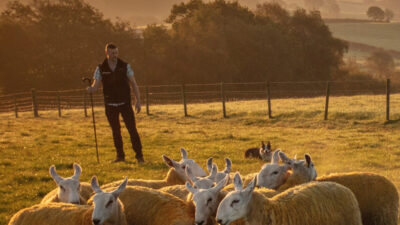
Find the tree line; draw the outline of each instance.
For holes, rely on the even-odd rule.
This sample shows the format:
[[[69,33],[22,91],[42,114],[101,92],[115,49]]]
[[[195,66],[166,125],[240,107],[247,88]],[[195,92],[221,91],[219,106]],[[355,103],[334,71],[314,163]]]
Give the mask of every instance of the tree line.
[[[151,24],[141,31],[122,19],[110,20],[105,18],[101,12],[83,0],[36,0],[28,4],[11,1],[0,15],[0,40],[3,50],[0,56],[0,89],[5,93],[28,90],[35,88],[43,90],[58,90],[84,87],[80,80],[81,76],[92,76],[95,68],[104,59],[104,47],[107,42],[114,42],[119,46],[121,58],[132,64],[138,85],[225,82],[277,81],[305,81],[342,79],[346,71],[341,68],[344,53],[347,49],[347,43],[333,37],[318,11],[308,11],[300,9],[290,13],[277,4],[269,3],[259,4],[255,10],[250,10],[236,2],[221,0],[206,2],[195,0],[173,5],[169,16],[165,19],[166,25]]]

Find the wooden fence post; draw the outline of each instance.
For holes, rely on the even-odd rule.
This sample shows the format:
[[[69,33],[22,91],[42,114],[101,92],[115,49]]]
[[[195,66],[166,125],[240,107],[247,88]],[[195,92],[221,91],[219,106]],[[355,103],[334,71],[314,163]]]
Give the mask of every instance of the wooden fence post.
[[[34,89],[32,89],[32,102],[34,117],[39,117],[38,110],[37,102],[36,97],[36,90]]]
[[[183,103],[184,107],[184,114],[186,118],[188,116],[187,112],[186,97],[185,88],[185,84],[182,84],[181,88],[182,96]]]
[[[87,91],[85,90],[84,89],[83,102],[84,113],[85,117],[89,116],[87,114]]]
[[[61,93],[57,92],[57,98],[58,112],[59,117],[61,117],[61,99],[60,94]]]
[[[327,120],[328,118],[328,109],[329,105],[330,89],[330,83],[328,80],[326,90],[326,96],[325,109],[324,120]]]
[[[18,111],[17,98],[18,97],[14,96],[14,103],[15,117],[18,118]]]
[[[221,82],[221,96],[222,104],[223,112],[223,116],[224,118],[228,117],[226,115],[225,98],[225,95],[224,84],[225,83]]]
[[[149,99],[150,101],[149,97],[149,93],[148,86],[146,86],[145,89],[145,96],[146,100],[145,98],[146,104],[146,114],[149,115],[150,115],[149,108]]]
[[[267,91],[267,95],[268,109],[268,118],[271,119],[272,117],[271,106],[271,102],[270,87],[270,83],[271,82],[267,81],[267,85],[266,86],[267,90],[265,91]]]
[[[390,79],[387,79],[386,92],[386,120],[389,121],[390,119]]]

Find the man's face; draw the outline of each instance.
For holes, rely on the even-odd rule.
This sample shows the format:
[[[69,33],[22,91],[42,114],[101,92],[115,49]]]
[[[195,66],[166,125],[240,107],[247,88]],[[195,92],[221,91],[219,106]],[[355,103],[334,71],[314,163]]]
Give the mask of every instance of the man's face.
[[[111,61],[115,61],[113,62],[117,61],[118,53],[118,48],[113,49],[107,48],[106,53],[107,59]]]

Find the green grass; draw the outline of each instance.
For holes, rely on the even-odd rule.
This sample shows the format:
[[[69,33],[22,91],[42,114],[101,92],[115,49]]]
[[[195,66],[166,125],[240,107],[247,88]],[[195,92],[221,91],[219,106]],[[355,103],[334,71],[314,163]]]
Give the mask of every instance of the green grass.
[[[126,129],[122,127],[127,163],[111,164],[115,156],[111,132],[104,114],[104,108],[96,108],[97,131],[100,155],[100,165],[96,161],[92,122],[91,117],[84,118],[83,110],[71,110],[63,111],[63,116],[59,119],[57,111],[40,112],[41,118],[34,118],[32,113],[20,113],[20,117],[16,119],[12,113],[0,115],[0,224],[7,224],[12,215],[19,210],[40,202],[41,198],[56,186],[48,172],[49,166],[55,164],[60,176],[72,176],[72,163],[78,162],[84,169],[80,181],[89,181],[92,175],[97,175],[101,184],[121,179],[125,176],[131,178],[160,179],[164,177],[168,169],[162,161],[161,155],[165,154],[176,160],[180,159],[179,147],[185,147],[188,151],[189,157],[194,159],[205,168],[206,159],[211,156],[222,170],[224,157],[231,157],[233,164],[233,170],[245,174],[258,171],[263,163],[257,160],[244,158],[244,151],[248,148],[258,146],[261,140],[270,140],[274,148],[280,148],[290,155],[310,153],[314,160],[319,175],[335,172],[357,171],[376,172],[389,178],[399,189],[400,185],[400,95],[391,95],[393,121],[385,122],[385,96],[360,96],[331,98],[330,102],[329,121],[323,121],[325,98],[293,99],[272,99],[273,119],[267,119],[267,105],[265,100],[250,101],[226,102],[228,118],[222,118],[221,103],[197,104],[188,104],[189,117],[183,117],[183,105],[159,105],[150,107],[151,115],[147,116],[144,111],[137,115],[137,125],[144,146],[143,150],[146,163],[140,166],[135,161]]]

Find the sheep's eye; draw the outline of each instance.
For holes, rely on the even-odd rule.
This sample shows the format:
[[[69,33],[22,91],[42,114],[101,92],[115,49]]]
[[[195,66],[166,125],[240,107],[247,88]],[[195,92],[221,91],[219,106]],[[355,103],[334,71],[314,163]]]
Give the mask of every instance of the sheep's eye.
[[[276,175],[278,174],[278,171],[275,171],[271,174]]]
[[[183,169],[185,169],[185,166],[180,167]]]
[[[212,201],[212,198],[210,198],[207,200],[207,204]]]
[[[240,200],[233,200],[231,204],[231,207],[233,207],[233,204],[239,203]]]
[[[61,190],[64,191],[65,191],[65,188],[62,186],[60,186]]]
[[[113,202],[113,200],[111,200],[106,204],[106,208],[108,208]]]

